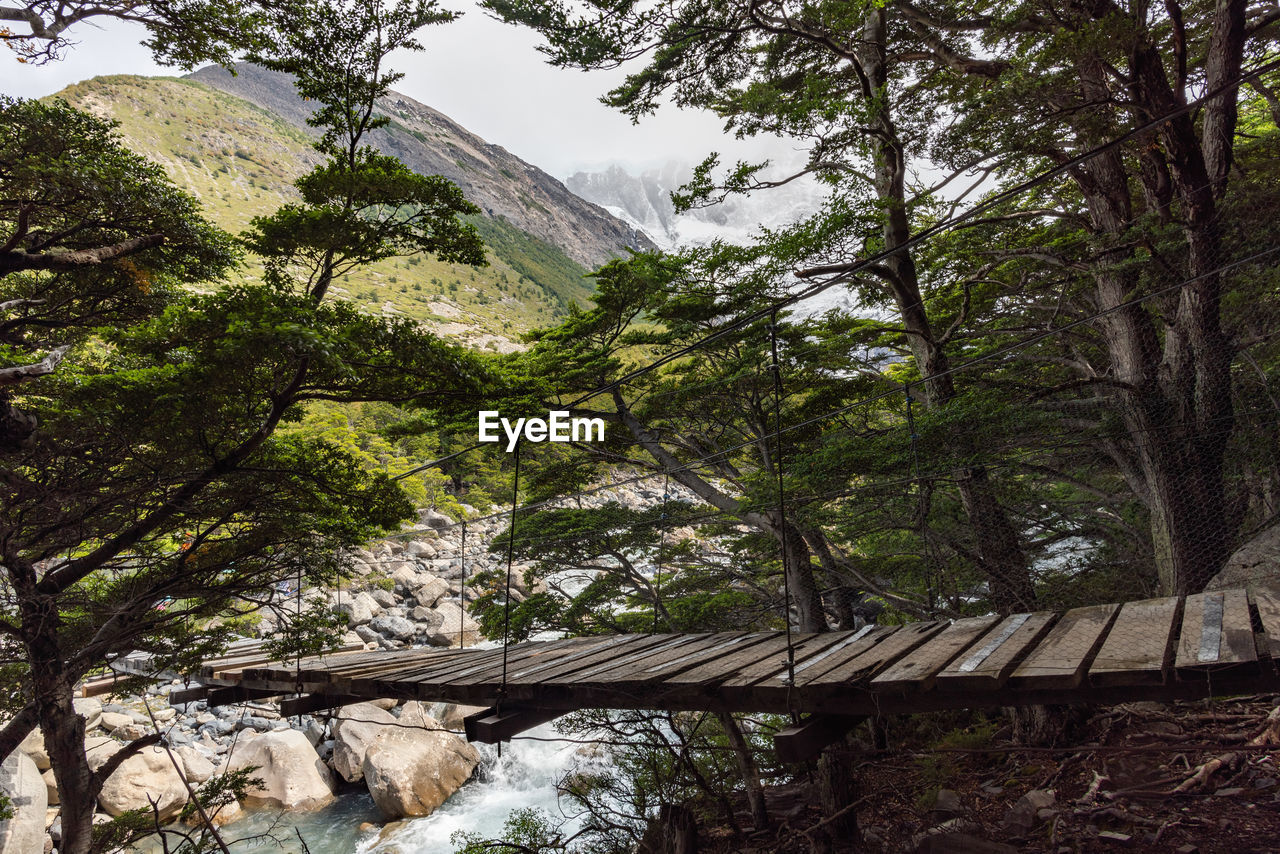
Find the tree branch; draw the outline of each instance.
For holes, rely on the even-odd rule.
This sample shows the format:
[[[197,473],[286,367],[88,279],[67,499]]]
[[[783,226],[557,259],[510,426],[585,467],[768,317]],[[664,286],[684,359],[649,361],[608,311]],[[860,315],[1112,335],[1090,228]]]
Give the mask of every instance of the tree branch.
[[[89,249],[52,253],[32,253],[21,250],[11,250],[0,254],[0,276],[15,272],[29,270],[71,270],[99,265],[103,263],[160,245],[166,238],[160,234],[151,234],[128,239],[111,245]]]
[[[0,369],[0,388],[15,385],[33,378],[52,374],[70,349],[70,345],[63,345],[55,348],[38,363]]]

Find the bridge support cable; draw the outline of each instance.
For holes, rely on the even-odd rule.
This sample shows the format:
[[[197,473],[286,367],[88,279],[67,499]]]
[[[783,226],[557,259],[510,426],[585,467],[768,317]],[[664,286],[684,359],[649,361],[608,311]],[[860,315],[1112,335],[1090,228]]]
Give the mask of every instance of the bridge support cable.
[[[788,694],[795,685],[795,651],[792,635],[791,616],[792,600],[790,580],[791,570],[789,558],[788,535],[783,464],[782,415],[783,390],[777,340],[778,305],[771,312],[768,328],[770,342],[772,379],[775,399],[774,424],[775,449],[774,456],[774,465],[777,477],[777,503],[779,517],[784,600],[784,617],[786,629],[786,661]]]
[[[465,626],[467,610],[466,605],[466,578],[467,534],[467,521],[464,514],[461,525],[460,560],[460,571],[461,575],[459,596],[460,600],[460,609],[462,614],[459,620],[459,649],[465,649]]]
[[[495,715],[501,716],[502,704],[507,692],[512,575],[514,559],[514,548],[519,495],[520,465],[521,457],[518,439],[514,449],[514,469],[511,512],[509,530],[504,597],[503,639],[501,681],[494,710]],[[499,759],[501,756],[501,741],[498,745]]]
[[[937,612],[938,589],[940,580],[936,575],[937,567],[933,560],[928,535],[928,523],[929,497],[920,468],[919,455],[919,434],[917,430],[914,415],[914,407],[915,399],[911,392],[911,384],[908,380],[903,385],[905,415],[909,435],[912,471],[911,476],[915,483],[917,494],[917,520],[925,570],[924,574],[928,601],[928,612],[931,616]]]
[[[661,512],[659,522],[659,540],[654,571],[654,600],[652,633],[657,633],[659,620],[661,589],[661,576],[666,538],[670,481],[669,471],[664,471],[664,485]],[[672,630],[670,625],[667,630]]]

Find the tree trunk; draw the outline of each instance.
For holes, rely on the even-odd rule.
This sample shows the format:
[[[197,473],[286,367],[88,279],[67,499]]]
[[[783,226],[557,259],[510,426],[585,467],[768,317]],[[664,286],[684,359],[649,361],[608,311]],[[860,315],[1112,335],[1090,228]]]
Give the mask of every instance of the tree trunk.
[[[846,846],[852,843],[856,846],[861,840],[856,809],[853,805],[858,801],[860,791],[853,768],[852,758],[848,755],[824,752],[818,761],[816,778],[818,793],[824,819],[830,822],[822,828],[833,844]],[[847,748],[852,744],[847,738],[842,744]]]
[[[776,535],[784,543],[785,567],[791,598],[790,606],[795,608],[797,629],[801,632],[811,633],[826,632],[828,628],[821,595],[814,576],[811,552],[802,533],[790,523],[786,523],[785,537],[782,533],[783,526],[780,520],[774,519]],[[777,514],[770,513],[771,518]]]
[[[75,675],[66,672],[58,636],[60,622],[54,597],[36,592],[33,584],[25,584],[19,579],[19,598],[24,638],[33,681],[33,692],[45,745],[57,783],[62,823],[61,854],[88,854],[92,849],[92,818],[95,811],[98,787],[85,755],[85,722],[73,706]],[[34,571],[29,574],[21,572],[15,574],[34,583]]]
[[[661,805],[657,819],[652,820],[638,846],[638,850],[644,854],[698,854],[696,821],[691,811],[683,805]]]
[[[729,712],[719,712],[718,717],[733,749],[744,785],[753,823],[756,830],[763,830],[769,826],[769,817],[763,789],[757,768],[746,740],[736,719]]]
[[[1017,533],[993,493],[985,467],[970,464],[956,473],[962,503],[972,531],[983,572],[988,576],[993,606],[1001,613],[1035,608],[1035,595],[1026,556],[1022,550]],[[905,246],[911,237],[905,190],[906,168],[904,147],[899,139],[887,99],[888,68],[886,63],[887,13],[883,7],[871,10],[865,20],[860,61],[880,106],[871,112],[878,143],[872,174],[877,195],[884,207],[882,234],[886,250]],[[906,332],[906,340],[924,380],[927,405],[936,409],[946,405],[957,396],[945,351],[935,334],[923,300],[917,270],[909,250],[905,248],[884,260],[881,274],[893,296]],[[975,453],[969,436],[961,436],[958,451],[967,458]]]

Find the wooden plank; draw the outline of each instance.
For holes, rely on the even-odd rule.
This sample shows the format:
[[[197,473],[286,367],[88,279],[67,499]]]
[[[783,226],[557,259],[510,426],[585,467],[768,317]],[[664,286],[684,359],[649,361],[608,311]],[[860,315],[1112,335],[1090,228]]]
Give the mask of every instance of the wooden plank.
[[[1123,605],[1088,671],[1089,684],[1100,687],[1124,685],[1164,685],[1170,673],[1173,659],[1172,653],[1177,637],[1176,632],[1181,614],[1181,598],[1171,597],[1130,602]]]
[[[666,679],[671,684],[717,684],[732,685],[751,684],[780,671],[786,674],[788,641],[784,632],[776,636],[733,652],[729,655],[707,661]],[[790,646],[794,653],[797,667],[805,660],[844,640],[851,632],[835,633],[793,633]]]
[[[1174,665],[1180,678],[1203,678],[1211,671],[1216,672],[1226,668],[1256,666],[1257,658],[1246,590],[1236,589],[1225,591],[1209,592],[1188,596],[1185,601],[1182,626]]]
[[[575,680],[578,685],[586,684],[603,687],[635,686],[657,681],[698,665],[702,657],[722,654],[736,646],[766,638],[770,633],[740,633],[690,634],[671,639],[676,643],[666,643],[629,661],[619,662],[616,667],[596,667],[592,673],[579,673]]]
[[[188,703],[206,699],[211,690],[210,686],[198,685],[193,685],[186,688],[172,690],[167,698],[168,702],[171,706],[184,705]]]
[[[815,758],[829,745],[841,739],[867,717],[863,716],[844,716],[819,714],[810,716],[799,724],[785,728],[773,736],[773,744],[779,761],[785,764],[795,764]]]
[[[966,652],[937,674],[935,684],[939,691],[979,690],[992,690],[1002,686],[1025,654],[1048,632],[1057,616],[1054,611],[1010,615],[994,627]]]
[[[251,689],[240,686],[232,686],[211,690],[207,699],[208,708],[212,708],[253,699],[257,699],[281,695],[280,691],[261,689]]]
[[[542,681],[536,675],[552,670],[585,666],[585,658],[595,662],[602,653],[612,657],[617,655],[616,647],[643,641],[652,636],[638,635],[600,635],[541,645],[538,649],[512,647],[505,670],[509,681]],[[467,676],[467,680],[474,682],[500,681],[504,670],[500,657],[492,666]],[[433,680],[433,683],[446,684],[455,680]]]
[[[1250,594],[1257,609],[1263,629],[1262,643],[1259,645],[1263,652],[1273,660],[1280,662],[1280,587],[1268,587],[1258,586]]]
[[[998,617],[986,616],[960,619],[954,622],[933,638],[871,680],[870,687],[875,690],[892,691],[924,690],[931,686],[934,675],[949,665],[951,661],[971,646],[998,621]]]
[[[799,687],[864,682],[927,642],[946,628],[948,624],[940,621],[906,623],[884,636],[873,646],[843,660],[831,667],[813,675],[803,674],[798,676]]]
[[[1009,678],[1009,687],[1022,690],[1074,688],[1082,683],[1091,662],[1101,647],[1109,629],[1121,608],[1116,603],[1077,608],[1067,612],[1048,634],[1028,655]]]
[[[659,635],[631,635],[626,641],[594,649],[585,655],[553,662],[534,671],[509,680],[510,684],[529,685],[563,682],[573,684],[586,673],[594,674],[643,660],[655,653],[676,646],[682,638]]]

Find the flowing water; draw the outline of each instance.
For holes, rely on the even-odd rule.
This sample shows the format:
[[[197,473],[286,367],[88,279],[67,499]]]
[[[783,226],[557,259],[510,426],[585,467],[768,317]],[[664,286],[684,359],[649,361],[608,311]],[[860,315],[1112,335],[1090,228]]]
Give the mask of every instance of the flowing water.
[[[500,760],[495,746],[477,745],[483,760],[474,777],[432,815],[362,832],[360,824],[381,821],[368,793],[357,789],[341,794],[336,801],[318,812],[280,814],[278,810],[256,810],[225,828],[225,837],[241,840],[232,846],[233,854],[253,854],[269,852],[324,854],[452,854],[460,846],[451,839],[459,831],[475,833],[487,838],[500,837],[507,817],[517,810],[536,806],[560,818],[556,784],[577,761],[580,745],[558,741],[517,740],[504,745]],[[558,735],[549,723],[524,734],[531,737],[553,739]]]

